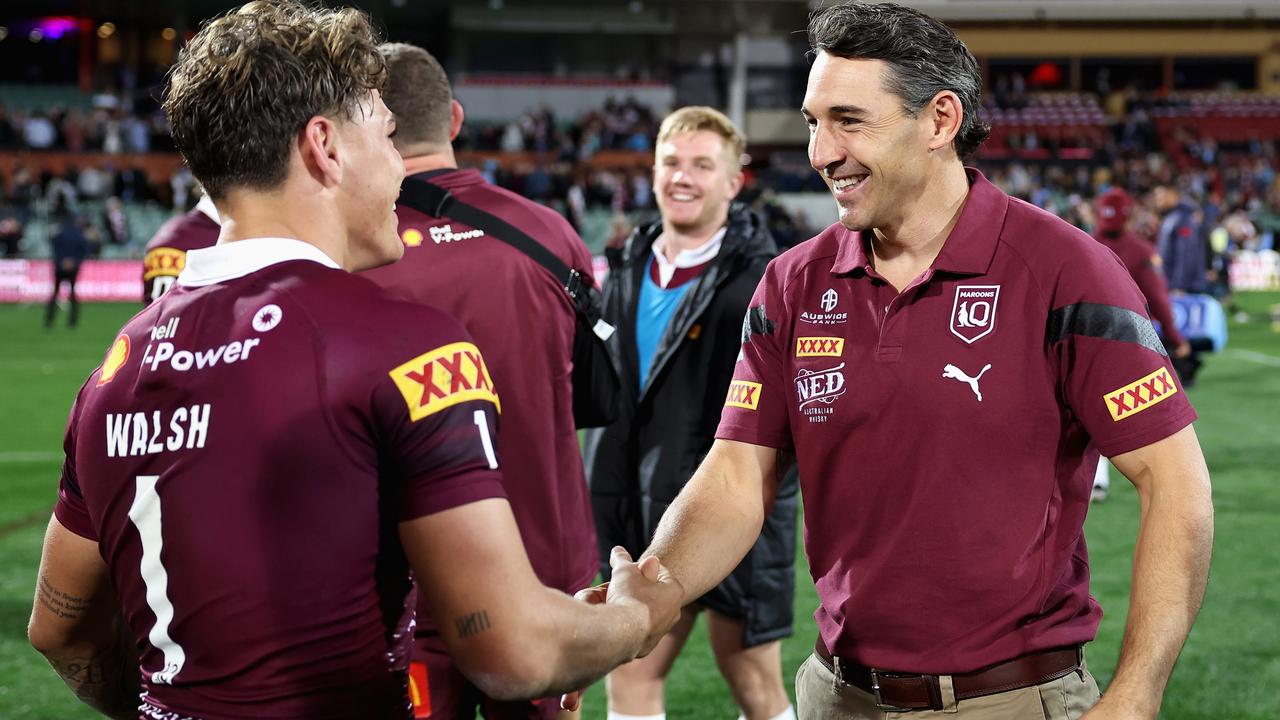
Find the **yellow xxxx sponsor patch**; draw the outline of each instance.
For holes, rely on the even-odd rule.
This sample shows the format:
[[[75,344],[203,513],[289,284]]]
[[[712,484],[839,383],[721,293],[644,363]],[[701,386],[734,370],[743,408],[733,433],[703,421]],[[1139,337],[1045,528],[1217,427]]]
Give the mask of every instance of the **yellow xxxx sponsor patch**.
[[[1104,399],[1113,421],[1119,421],[1143,411],[1177,393],[1178,389],[1168,369],[1163,367],[1132,383],[1105,394]]]
[[[731,383],[724,405],[752,410],[756,410],[759,402],[759,392],[762,386],[760,383],[736,380]]]
[[[845,340],[841,338],[823,337],[797,337],[796,342],[795,357],[838,357],[842,356]]]
[[[446,345],[421,355],[393,369],[389,374],[406,401],[412,421],[416,421],[459,403],[476,400],[488,401],[494,404],[500,413],[500,402],[480,352],[472,343],[458,342]]]
[[[185,251],[164,247],[159,247],[148,251],[144,258],[144,280],[149,280],[158,276],[178,276],[185,266]]]

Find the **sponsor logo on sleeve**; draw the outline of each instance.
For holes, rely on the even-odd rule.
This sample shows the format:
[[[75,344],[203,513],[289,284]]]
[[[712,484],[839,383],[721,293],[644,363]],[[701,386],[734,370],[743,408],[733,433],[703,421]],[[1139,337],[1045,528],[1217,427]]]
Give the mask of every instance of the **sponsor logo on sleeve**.
[[[159,247],[148,251],[144,257],[144,281],[148,281],[158,276],[178,276],[185,266],[185,251],[166,247]]]
[[[957,287],[950,319],[950,332],[966,343],[971,344],[992,332],[995,328],[997,307],[1000,290],[1000,285],[961,285]]]
[[[115,339],[104,360],[97,385],[102,386],[112,381],[129,356],[130,352],[130,341],[128,336],[122,334]]]
[[[727,406],[753,410],[758,408],[760,391],[762,387],[761,383],[747,381],[735,380],[730,385],[725,404]]]
[[[846,339],[829,337],[797,337],[795,357],[838,357],[842,356]]]
[[[440,347],[418,356],[390,371],[390,376],[405,399],[412,420],[416,421],[457,404],[475,400],[492,402],[500,413],[500,402],[489,373],[479,350],[470,342],[457,342]]]
[[[1104,399],[1113,421],[1117,422],[1143,411],[1177,393],[1178,389],[1168,369],[1163,367],[1132,383],[1105,394]]]

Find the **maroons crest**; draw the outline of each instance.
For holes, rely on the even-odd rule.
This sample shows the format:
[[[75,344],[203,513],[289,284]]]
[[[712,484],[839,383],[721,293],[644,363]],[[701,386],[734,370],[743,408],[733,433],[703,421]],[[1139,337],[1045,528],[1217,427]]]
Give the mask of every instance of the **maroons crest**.
[[[1000,289],[1000,285],[961,285],[956,287],[956,292],[950,317],[950,332],[967,343],[971,344],[992,332],[996,325],[998,300]]]

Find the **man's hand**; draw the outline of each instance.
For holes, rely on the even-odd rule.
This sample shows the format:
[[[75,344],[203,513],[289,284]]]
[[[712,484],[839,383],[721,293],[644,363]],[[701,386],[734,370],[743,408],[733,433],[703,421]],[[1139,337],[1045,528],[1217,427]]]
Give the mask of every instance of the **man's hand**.
[[[679,618],[683,600],[683,590],[655,556],[648,556],[636,564],[624,548],[618,546],[613,549],[610,559],[613,580],[577,592],[574,597],[578,601],[593,605],[613,603],[631,603],[639,601],[648,609],[649,631],[639,657],[647,655]],[[583,689],[561,695],[561,709],[574,712],[580,708]]]
[[[1174,349],[1174,357],[1180,359],[1181,359],[1191,356],[1192,349],[1189,343],[1185,340]]]
[[[656,556],[647,556],[639,563],[634,562],[625,548],[618,546],[613,548],[610,558],[613,579],[607,584],[605,603],[641,603],[647,611],[647,635],[637,658],[647,655],[678,620],[685,600],[683,588]]]

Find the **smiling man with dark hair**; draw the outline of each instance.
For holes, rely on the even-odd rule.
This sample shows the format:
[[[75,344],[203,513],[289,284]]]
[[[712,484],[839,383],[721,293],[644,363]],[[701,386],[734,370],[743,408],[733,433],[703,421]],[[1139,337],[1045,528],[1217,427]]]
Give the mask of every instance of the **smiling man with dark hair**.
[[[886,717],[1005,718],[1156,718],[1166,682],[1203,598],[1214,529],[1209,477],[1192,425],[1196,416],[1146,313],[1143,297],[1113,253],[1080,231],[1036,207],[1010,198],[963,162],[987,134],[976,114],[981,84],[975,59],[948,27],[920,12],[892,3],[846,3],[817,11],[809,26],[814,57],[802,110],[810,130],[809,157],[836,200],[841,221],[771,263],[751,302],[738,363],[713,448],[663,519],[648,552],[660,556],[690,597],[716,585],[755,541],[776,493],[782,459],[794,451],[800,469],[808,561],[818,589],[818,643],[796,678],[801,717],[876,720]],[[1135,484],[1142,506],[1129,617],[1115,678],[1101,701],[1081,648],[1095,636],[1102,611],[1091,595],[1083,526],[1099,451]]]

